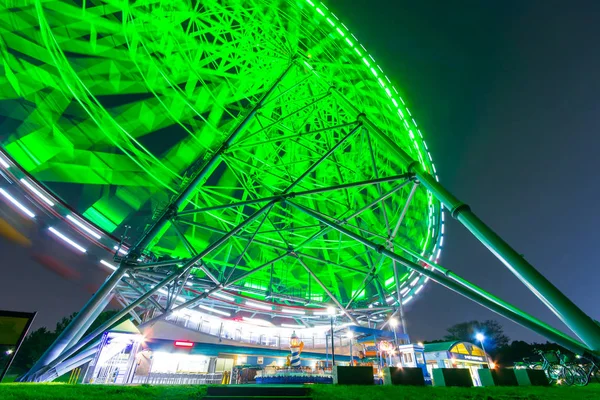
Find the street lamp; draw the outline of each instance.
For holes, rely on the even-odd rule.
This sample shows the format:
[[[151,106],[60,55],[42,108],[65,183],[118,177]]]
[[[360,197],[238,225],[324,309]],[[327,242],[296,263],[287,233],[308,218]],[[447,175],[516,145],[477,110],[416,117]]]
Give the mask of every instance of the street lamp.
[[[489,368],[492,369],[494,368],[489,364],[489,363],[483,342],[484,342],[485,338],[485,336],[481,333],[480,332],[475,335],[476,339],[480,342],[482,349],[484,353],[484,357]]]
[[[390,318],[389,320],[389,324],[393,329],[394,336],[395,342],[395,347],[398,347],[398,342],[397,337],[396,328],[398,325],[398,320],[394,318]]]
[[[334,364],[335,366],[335,362],[334,341],[334,328],[333,326],[334,318],[336,311],[334,307],[329,307],[328,306],[327,311],[330,317],[331,335],[332,356],[332,371],[333,369]]]
[[[353,359],[353,341],[354,335],[350,330],[347,335],[348,339],[349,339],[350,355],[350,366],[354,366]]]
[[[390,318],[388,322],[393,331],[394,335],[394,350],[397,351],[398,349],[398,344],[396,328],[398,325],[398,320],[395,318]],[[391,360],[391,355],[390,357],[390,362]]]

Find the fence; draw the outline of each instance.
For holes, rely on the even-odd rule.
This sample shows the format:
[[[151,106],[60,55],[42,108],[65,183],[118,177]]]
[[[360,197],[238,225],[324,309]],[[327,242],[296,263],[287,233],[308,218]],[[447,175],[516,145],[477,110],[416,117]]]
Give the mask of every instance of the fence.
[[[183,315],[169,315],[166,320],[189,329],[210,335],[247,344],[256,345],[272,348],[289,348],[289,334],[281,335],[276,332],[272,335],[252,332],[248,325],[244,327],[244,331],[240,328],[233,328],[223,324],[219,324],[205,320],[195,320]],[[304,347],[305,351],[309,349],[324,349],[331,346],[331,337],[323,335],[321,336],[314,335],[308,336],[300,331],[297,332],[304,343]],[[334,337],[335,347],[340,347],[349,346],[349,338]]]
[[[146,376],[134,376],[131,383],[136,384],[168,385],[189,384],[218,384],[222,383],[223,373],[204,374],[184,374],[162,373],[151,373]]]

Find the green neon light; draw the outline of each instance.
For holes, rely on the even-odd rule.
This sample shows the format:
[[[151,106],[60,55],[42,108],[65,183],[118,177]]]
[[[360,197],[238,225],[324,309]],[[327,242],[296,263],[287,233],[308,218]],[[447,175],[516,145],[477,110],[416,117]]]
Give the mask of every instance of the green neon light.
[[[133,225],[129,240],[134,242],[194,176],[194,169],[211,159],[224,141],[288,67],[292,53],[299,59],[258,114],[247,123],[239,137],[226,149],[181,209],[216,206],[280,194],[350,130],[356,118],[327,92],[330,85],[355,104],[428,171],[438,174],[427,145],[402,97],[381,68],[356,37],[321,3],[309,0],[276,3],[257,0],[244,10],[238,4],[225,9],[220,1],[204,0],[201,9],[194,9],[188,1],[164,0],[129,7],[128,3],[96,1],[79,3],[63,0],[43,2],[25,1],[10,9],[11,17],[4,20],[0,50],[3,59],[0,116],[12,129],[1,137],[1,144],[14,159],[41,184],[48,186],[89,220],[108,232],[123,233],[125,225]],[[315,221],[278,203],[272,208],[267,219],[253,222],[204,260],[215,276],[239,276],[280,255],[282,250],[299,246],[321,230]],[[308,190],[403,173],[407,166],[397,164],[386,146],[371,136],[371,155],[367,133],[360,131],[309,173],[293,190]],[[328,232],[301,249],[312,270],[342,303],[356,294],[377,293],[373,286],[366,291],[361,287],[369,262],[363,248],[353,241]],[[419,187],[394,242],[429,258],[437,255],[443,217],[439,203]],[[178,224],[193,247],[200,252],[264,204],[209,211],[183,217]],[[340,221],[385,192],[392,190],[398,181],[303,196],[294,200]],[[330,301],[321,287],[307,278],[304,268],[287,258],[252,275],[251,280],[273,283],[281,294],[299,293],[315,302]],[[380,205],[347,222],[351,228],[384,244],[387,235],[384,217],[398,216],[410,191],[408,185]],[[165,226],[148,248],[158,257],[190,257],[171,224]],[[386,260],[379,268],[380,276],[393,276],[392,263]],[[246,287],[267,291],[268,284]],[[203,271],[193,270],[196,276],[204,277]],[[246,249],[251,236],[256,240]]]

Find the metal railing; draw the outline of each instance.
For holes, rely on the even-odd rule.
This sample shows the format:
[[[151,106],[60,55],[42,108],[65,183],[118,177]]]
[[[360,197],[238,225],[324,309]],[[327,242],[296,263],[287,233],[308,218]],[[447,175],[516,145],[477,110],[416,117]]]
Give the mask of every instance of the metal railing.
[[[290,340],[289,336],[279,334],[272,336],[253,332],[247,327],[245,327],[243,333],[241,329],[230,330],[226,326],[217,324],[204,320],[199,321],[190,319],[180,315],[169,315],[166,320],[177,325],[202,333],[224,339],[235,341],[241,343],[270,348],[286,349],[289,348]],[[331,346],[331,340],[330,336],[303,335],[301,331],[297,332],[304,343],[304,347],[305,351],[309,349],[323,350]],[[335,337],[335,348],[340,347],[349,346],[349,339],[345,338]]]
[[[146,376],[134,376],[131,383],[136,384],[168,385],[179,384],[220,384],[222,381],[223,373],[202,374],[190,374],[168,373],[151,373]]]

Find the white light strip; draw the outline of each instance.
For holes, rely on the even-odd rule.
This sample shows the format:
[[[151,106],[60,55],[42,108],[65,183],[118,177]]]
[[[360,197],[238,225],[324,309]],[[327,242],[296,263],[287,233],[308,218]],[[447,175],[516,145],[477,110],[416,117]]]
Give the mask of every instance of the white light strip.
[[[281,327],[296,329],[300,329],[307,328],[303,325],[299,325],[287,324],[281,324]]]
[[[425,286],[421,286],[415,291],[415,295],[419,293],[423,288]]]
[[[252,318],[246,317],[242,317],[243,320],[251,324],[262,326],[271,326],[274,325],[270,322],[265,320]]]
[[[9,194],[3,189],[0,188],[0,193],[8,200],[30,218],[34,218],[35,214],[28,209],[19,202],[13,197]]]
[[[100,263],[105,266],[109,268],[109,269],[116,270],[117,268],[117,267],[110,263],[104,260],[101,260]]]
[[[100,263],[105,266],[114,271],[115,269],[116,271],[117,267],[110,263],[104,260],[100,260]],[[126,273],[124,276],[129,278],[130,276],[130,275]]]
[[[419,279],[419,277],[416,278],[412,281],[410,285],[413,286],[414,286],[418,283]]]
[[[87,233],[93,237],[99,240],[101,239],[101,236],[90,228],[77,219],[71,215],[67,215],[67,219],[72,222]]]
[[[0,164],[6,169],[8,169],[10,166],[4,159],[3,157],[0,157]]]
[[[169,296],[169,292],[162,288],[158,290],[158,292],[166,296]],[[187,301],[185,300],[187,299],[181,296],[177,296],[177,300],[183,302]]]
[[[26,180],[22,178],[20,181],[23,184],[33,193],[43,201],[47,204],[52,207],[55,205],[51,200],[42,193]]]
[[[408,302],[412,300],[413,296],[410,296],[404,300],[403,303],[404,305],[408,304]]]
[[[326,316],[331,314],[327,311],[316,311],[312,313],[314,314],[312,315],[319,316]],[[336,313],[338,312],[334,313],[334,316]]]
[[[224,294],[218,293],[213,293],[209,296],[212,296],[216,297],[229,301],[233,301],[236,300],[232,297]]]
[[[62,240],[78,250],[85,253],[86,249],[81,246],[70,239],[64,235],[54,228],[50,227],[49,230],[51,232]]]
[[[400,291],[400,294],[403,295],[409,291],[409,289],[410,288],[406,287]]]
[[[119,248],[119,247],[115,245],[113,248],[115,250],[119,249],[119,253],[127,255],[128,251],[124,249],[124,247]]]
[[[231,314],[217,309],[202,305],[198,305],[198,309],[199,308],[212,312],[225,316],[231,316]]]
[[[245,304],[251,307],[260,309],[272,311],[272,306],[265,305],[260,303],[250,302],[252,301],[246,301]]]
[[[282,308],[282,311],[286,313],[301,315],[305,315],[306,313],[305,311],[297,310],[296,309]]]

